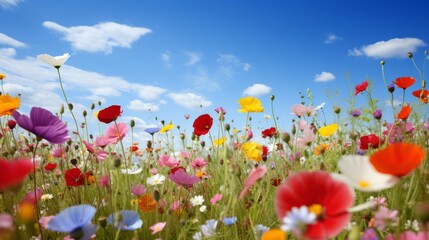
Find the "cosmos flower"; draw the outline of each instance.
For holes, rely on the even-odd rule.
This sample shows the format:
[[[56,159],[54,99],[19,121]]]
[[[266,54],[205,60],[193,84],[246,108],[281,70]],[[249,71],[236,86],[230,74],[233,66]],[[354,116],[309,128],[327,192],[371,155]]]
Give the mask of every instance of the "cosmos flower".
[[[223,116],[224,114],[225,116],[226,112],[223,108],[224,107],[217,107],[219,108],[214,109],[215,112],[219,114],[222,113]]]
[[[191,164],[191,167],[194,169],[200,169],[205,167],[207,163],[203,158],[197,157],[199,158],[195,158]]]
[[[144,194],[146,190],[144,186],[140,184],[136,184],[138,185],[135,185],[130,188],[131,192],[134,196],[140,196]]]
[[[379,191],[390,188],[396,184],[400,179],[392,175],[380,173],[377,171],[369,161],[369,156],[351,155],[348,156],[343,156],[338,163],[338,166],[341,171],[342,175],[345,176],[347,182],[353,187],[362,191],[371,192]]]
[[[309,239],[326,239],[334,237],[342,231],[349,221],[351,216],[348,210],[353,204],[354,200],[354,195],[350,187],[344,182],[336,180],[328,173],[321,171],[316,171],[312,172],[301,172],[290,175],[278,188],[275,200],[276,211],[279,219],[283,220],[285,216],[291,213],[293,208],[299,209],[304,206],[312,213],[316,214],[316,221],[303,227],[302,232],[302,236]]]
[[[66,53],[61,56],[52,56],[47,54],[43,54],[37,55],[37,58],[42,61],[56,68],[60,68],[68,59],[71,56],[67,53]]]
[[[43,138],[53,144],[61,144],[65,142],[70,139],[67,128],[67,125],[56,116],[47,110],[42,108],[37,107],[33,107],[30,112],[30,117],[25,115],[21,115],[18,111],[13,112],[12,116],[14,117],[17,122],[19,126],[32,133],[39,137]]]
[[[361,83],[357,85],[356,84],[355,91],[355,96],[364,91],[365,91],[368,86],[368,81],[365,81]]]
[[[380,206],[374,216],[374,227],[381,231],[387,227],[388,226],[393,225],[393,226],[397,225],[399,219],[398,218],[398,213],[400,213],[396,210],[391,210],[383,206]]]
[[[143,170],[142,168],[136,165],[134,165],[130,168],[132,169],[121,169],[121,172],[124,174],[128,174],[133,175],[140,174]]]
[[[199,136],[207,134],[212,126],[213,122],[213,118],[208,114],[203,114],[195,119],[193,125],[195,135]]]
[[[211,205],[215,205],[216,203],[222,199],[222,194],[216,194],[210,199]]]
[[[316,110],[316,109],[311,106],[306,106],[302,104],[296,104],[291,107],[291,109],[293,114],[299,117],[301,117],[305,115],[309,116],[313,116],[315,114]]]
[[[113,213],[106,218],[107,222],[115,228],[117,229],[126,230],[133,230],[141,228],[143,222],[140,218],[138,212],[130,210],[121,210],[121,211],[117,213]]]
[[[191,188],[193,185],[194,184],[200,181],[200,180],[197,176],[189,175],[186,173],[184,169],[180,168],[178,170],[173,173],[170,173],[169,176],[170,180],[171,180],[177,184],[177,185],[185,187],[187,189]]]
[[[255,183],[266,174],[267,170],[267,169],[265,165],[261,165],[256,168],[252,169],[249,174],[249,175],[244,182],[244,187],[240,193],[239,197],[240,199],[246,195],[246,194]]]
[[[150,225],[150,229],[152,232],[151,234],[153,235],[161,231],[165,228],[166,224],[166,222],[159,222],[155,224],[151,226]]]
[[[409,174],[422,163],[425,158],[425,151],[419,145],[408,143],[392,143],[385,148],[378,151],[374,153],[370,156],[370,161],[377,171],[381,173],[389,174],[401,177]]]
[[[264,110],[264,109],[260,100],[257,98],[250,96],[246,96],[248,97],[244,97],[238,100],[238,102],[241,107],[242,108],[237,111],[239,112],[245,113],[254,112],[263,112]]]
[[[147,184],[152,185],[152,186],[159,185],[163,184],[163,183],[166,178],[166,177],[160,174],[157,174],[152,176],[147,179]]]
[[[0,116],[9,115],[11,115],[14,111],[20,107],[20,98],[16,96],[12,98],[8,95],[10,94],[4,94],[0,96]]]
[[[65,209],[50,220],[48,224],[47,229],[58,232],[69,233],[72,238],[84,240],[90,239],[91,236],[95,233],[96,229],[96,225],[91,224],[91,220],[95,214],[96,210],[94,206],[83,204],[85,205],[77,205],[69,207]]]
[[[119,123],[110,125],[106,131],[105,136],[107,140],[111,143],[116,143],[123,139],[128,131],[128,128],[126,123],[121,122]]]
[[[0,159],[0,191],[4,191],[21,183],[26,177],[29,174],[33,171],[33,164],[31,159],[27,159],[21,158],[23,159],[6,160],[8,159]]]
[[[113,105],[99,111],[97,115],[98,120],[101,122],[108,124],[114,121],[120,116],[122,112],[121,110],[121,106],[117,105]]]

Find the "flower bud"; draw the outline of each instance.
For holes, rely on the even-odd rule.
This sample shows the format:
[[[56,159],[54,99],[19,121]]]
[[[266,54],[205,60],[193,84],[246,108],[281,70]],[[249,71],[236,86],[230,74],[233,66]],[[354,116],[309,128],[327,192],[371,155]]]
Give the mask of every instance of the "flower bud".
[[[135,122],[136,121],[132,120],[130,122],[130,126],[132,129],[135,125]]]
[[[157,190],[155,190],[153,196],[155,201],[158,202],[160,198],[160,192]]]
[[[226,131],[230,131],[230,124],[226,123],[224,126]]]
[[[200,143],[202,148],[206,147],[205,146],[205,141],[201,141],[201,143]]]
[[[282,133],[282,140],[286,143],[288,143],[290,140],[290,134],[286,132]]]
[[[16,126],[16,121],[12,120],[8,120],[8,126],[12,131]]]
[[[185,139],[185,134],[184,133],[180,133],[180,139],[183,140]]]
[[[150,140],[148,140],[146,146],[149,150],[150,149],[152,148],[152,141]]]
[[[339,107],[335,107],[334,110],[335,115],[336,114],[340,114],[341,110],[341,108]]]
[[[83,112],[83,116],[86,117],[87,115],[87,111],[85,109]]]
[[[410,52],[407,53],[408,57],[409,58],[413,58],[413,54]]]
[[[391,84],[387,86],[389,92],[392,93],[396,90],[395,89],[394,84]]]
[[[102,102],[101,104],[101,101],[98,101],[98,105],[101,106]]]
[[[95,104],[93,102],[90,106],[91,111],[92,110],[95,109]]]
[[[270,96],[271,101],[273,101],[275,98],[275,96],[273,95]]]
[[[79,163],[78,162],[76,158],[75,160],[74,158],[70,160],[70,163],[75,166]]]
[[[59,112],[60,114],[64,114],[64,106],[65,105],[61,104]]]
[[[73,110],[73,106],[70,102],[68,105],[68,108],[71,112]]]
[[[118,158],[114,160],[114,166],[115,168],[119,168],[121,164],[121,159]]]
[[[385,61],[383,60],[379,63],[383,66],[385,65]]]

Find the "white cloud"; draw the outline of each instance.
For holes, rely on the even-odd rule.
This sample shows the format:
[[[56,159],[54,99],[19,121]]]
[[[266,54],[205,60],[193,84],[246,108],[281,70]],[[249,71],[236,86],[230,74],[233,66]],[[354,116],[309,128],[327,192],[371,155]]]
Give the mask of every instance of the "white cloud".
[[[250,70],[251,66],[249,63],[244,63],[236,56],[232,54],[219,54],[217,60],[216,60],[219,65],[220,63],[219,72],[225,76],[230,78],[231,77],[235,74],[237,69],[240,69],[246,72]]]
[[[171,53],[168,51],[166,51],[161,54],[161,59],[164,63],[167,66],[165,67],[169,67],[173,64],[170,63],[171,59]]]
[[[243,92],[244,95],[257,96],[265,95],[270,93],[272,89],[272,88],[266,85],[262,84],[253,84],[253,85],[245,89]]]
[[[319,82],[326,82],[331,81],[335,79],[335,75],[329,72],[323,72],[319,74],[314,75],[316,76],[315,77],[314,81]]]
[[[189,79],[194,87],[200,90],[215,91],[220,89],[220,85],[218,81],[209,75],[209,74],[206,69],[202,67],[198,67],[196,73],[185,78]]]
[[[91,26],[79,26],[65,27],[54,22],[48,21],[43,22],[43,26],[47,28],[58,32],[62,34],[64,40],[70,42],[74,49],[90,52],[103,52],[107,54],[111,53],[114,46],[115,47],[130,48],[132,43],[139,39],[141,37],[151,32],[150,29],[142,27],[133,27],[113,22],[104,22]]]
[[[0,55],[9,56],[7,57],[12,57],[16,55],[16,50],[13,48],[0,48]]]
[[[193,52],[185,52],[185,53],[188,57],[189,58],[186,64],[184,65],[193,65],[197,63],[201,60],[201,58],[200,54]]]
[[[3,33],[0,33],[0,44],[11,46],[17,48],[23,47],[27,47],[27,45],[26,44],[19,41]]]
[[[142,102],[141,100],[135,99],[136,100],[132,100],[127,107],[132,110],[141,111],[150,111],[154,112],[159,110],[159,106],[155,105],[156,104]]]
[[[201,107],[207,107],[212,105],[212,102],[205,99],[204,97],[197,95],[193,93],[169,93],[168,96],[172,99],[173,99],[175,103],[188,109],[192,110],[196,110],[200,108]]]
[[[145,100],[155,100],[159,98],[160,96],[161,95],[167,91],[166,89],[154,86],[148,85],[137,84],[133,84],[129,87],[131,87],[138,92],[139,97]]]
[[[21,3],[21,0],[0,0],[0,7],[5,8],[9,8],[15,6],[17,6],[20,1]]]
[[[349,56],[365,56],[378,59],[383,58],[406,58],[408,52],[415,52],[418,47],[426,46],[425,42],[419,39],[415,38],[396,38],[385,41],[380,41],[373,44],[368,45],[353,49],[348,51]]]
[[[252,68],[252,67],[253,66],[248,63],[244,63],[243,66],[243,70],[247,72],[248,71]]]
[[[400,106],[402,103],[401,101],[395,99],[394,101],[393,99],[393,106],[396,107]],[[390,107],[392,106],[392,102],[389,100],[385,100],[385,106]]]
[[[343,39],[339,37],[334,34],[328,34],[327,36],[326,34],[326,38],[324,42],[326,44],[330,44],[335,42],[340,41]]]

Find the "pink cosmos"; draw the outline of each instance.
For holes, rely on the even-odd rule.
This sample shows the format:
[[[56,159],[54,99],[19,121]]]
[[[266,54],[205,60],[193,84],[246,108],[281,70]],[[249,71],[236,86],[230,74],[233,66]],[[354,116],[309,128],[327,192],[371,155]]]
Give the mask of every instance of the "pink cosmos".
[[[374,225],[377,229],[381,231],[390,225],[396,225],[398,221],[398,211],[396,210],[391,210],[383,206],[380,206],[375,214],[374,219]]]
[[[246,194],[253,185],[261,178],[266,174],[267,170],[266,166],[264,165],[262,165],[258,167],[251,170],[249,174],[249,175],[244,182],[244,187],[241,192],[239,196],[239,200],[240,199],[246,195]]]
[[[180,155],[183,159],[189,159],[190,157],[190,152],[188,151],[182,151]]]
[[[49,221],[55,217],[56,216],[51,215],[49,216],[42,216],[39,220],[39,224],[45,229],[47,229]]]
[[[152,234],[153,235],[163,230],[166,224],[166,222],[159,222],[155,224],[150,227],[150,228],[152,231],[151,235]]]
[[[106,131],[105,138],[111,143],[116,143],[124,138],[128,130],[127,124],[121,122],[119,123],[110,125]]]
[[[108,154],[109,153],[101,149],[97,149],[96,153],[96,157],[98,162],[102,162],[107,156]]]
[[[407,231],[405,232],[400,234],[398,238],[392,235],[390,235],[385,239],[388,240],[425,240],[429,239],[429,233],[426,233],[422,231],[417,233],[417,234],[412,231]]]
[[[50,152],[51,155],[56,158],[65,158],[66,156],[65,150],[64,147],[58,145],[54,147]]]
[[[109,144],[110,144],[109,140],[105,137],[107,136],[102,135],[101,136],[97,136],[96,139],[95,144],[100,147],[103,148]]]
[[[88,151],[88,152],[92,153],[96,152],[94,150],[94,145],[93,143],[89,143],[84,140],[82,140],[83,143]]]
[[[110,186],[110,182],[109,175],[105,175],[101,177],[99,181],[100,187],[104,187],[105,186],[109,187]]]
[[[306,121],[301,119],[299,120],[298,121],[298,127],[301,131],[305,131],[304,130],[309,128],[312,126]]]
[[[291,107],[292,113],[299,117],[301,117],[305,115],[309,116],[313,116],[314,115],[316,111],[314,107],[310,106],[306,106],[302,104],[296,104]]]
[[[310,128],[306,128],[303,132],[303,136],[298,138],[296,142],[296,147],[301,149],[305,147],[309,144],[316,140],[316,136],[314,132]]]
[[[164,154],[162,154],[159,158],[159,162],[158,162],[161,167],[165,167],[166,166],[170,168],[174,168],[179,166],[179,161],[174,158],[174,157]]]
[[[158,172],[159,171],[155,168],[151,168],[150,171],[150,172],[152,175],[156,175]]]
[[[177,185],[185,187],[187,189],[191,188],[193,185],[194,184],[200,181],[200,180],[197,176],[189,175],[187,174],[183,168],[179,168],[178,170],[173,173],[170,173],[169,176],[170,180],[171,180],[177,184]]]
[[[8,214],[3,213],[1,214],[0,215],[0,229],[6,229],[13,230],[14,226],[14,224],[13,226],[14,220],[12,216]],[[1,234],[0,232],[0,236],[1,238]]]
[[[143,195],[146,191],[145,187],[142,185],[140,184],[138,184],[131,187],[131,192],[133,195],[138,197],[139,196]]]
[[[382,133],[386,136],[390,134],[389,143],[400,142],[401,142],[405,135],[412,136],[413,132],[414,134],[414,129],[415,129],[412,122],[402,122],[397,124],[391,123],[387,123],[386,128],[386,130]]]
[[[177,201],[174,201],[171,207],[171,210],[175,211],[176,210],[180,208],[181,206],[181,204],[179,200],[175,200]]]
[[[216,203],[222,199],[222,194],[216,194],[210,199],[211,205],[215,205]]]
[[[206,166],[207,162],[202,158],[197,158],[191,163],[191,167],[194,169],[200,169]]]

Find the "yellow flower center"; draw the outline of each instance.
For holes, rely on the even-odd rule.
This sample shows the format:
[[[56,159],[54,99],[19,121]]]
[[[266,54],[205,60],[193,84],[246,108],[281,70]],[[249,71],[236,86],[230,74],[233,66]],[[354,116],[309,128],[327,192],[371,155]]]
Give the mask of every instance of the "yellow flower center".
[[[322,205],[318,204],[312,204],[309,208],[309,212],[311,212],[315,214],[317,216],[319,216],[323,214],[323,209]]]
[[[365,188],[369,187],[370,186],[370,182],[364,180],[360,180],[358,184],[360,187]]]

